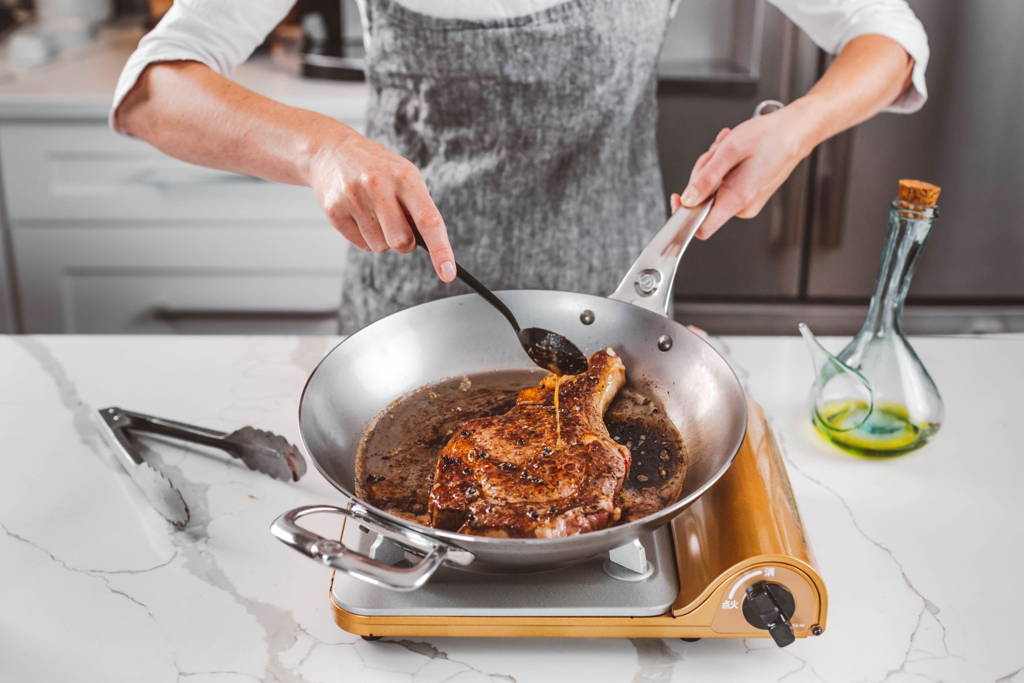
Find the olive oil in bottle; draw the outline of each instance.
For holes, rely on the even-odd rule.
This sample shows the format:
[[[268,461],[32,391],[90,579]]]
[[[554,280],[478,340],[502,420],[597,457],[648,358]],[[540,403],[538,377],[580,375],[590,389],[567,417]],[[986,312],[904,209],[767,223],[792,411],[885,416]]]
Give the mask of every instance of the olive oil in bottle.
[[[812,422],[820,434],[845,450],[862,455],[873,456],[883,456],[899,454],[916,448],[924,444],[925,440],[938,429],[938,424],[914,424],[906,407],[899,404],[875,404],[873,408],[863,401],[849,401],[830,404],[823,407],[821,419],[816,411],[812,411]]]

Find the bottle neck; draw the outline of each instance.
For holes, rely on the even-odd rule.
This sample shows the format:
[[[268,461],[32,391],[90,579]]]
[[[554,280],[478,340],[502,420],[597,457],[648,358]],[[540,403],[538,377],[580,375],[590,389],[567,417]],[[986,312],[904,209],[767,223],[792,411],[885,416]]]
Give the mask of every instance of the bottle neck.
[[[917,207],[896,201],[891,204],[889,215],[889,228],[885,246],[882,253],[880,269],[866,319],[862,331],[873,331],[877,336],[895,331],[902,333],[903,307],[920,253],[937,213],[937,207]]]

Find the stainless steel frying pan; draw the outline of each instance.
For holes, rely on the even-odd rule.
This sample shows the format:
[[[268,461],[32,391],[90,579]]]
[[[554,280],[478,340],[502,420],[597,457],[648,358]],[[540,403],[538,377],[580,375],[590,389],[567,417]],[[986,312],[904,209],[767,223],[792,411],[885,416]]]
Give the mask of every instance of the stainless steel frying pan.
[[[317,561],[377,585],[403,591],[418,588],[443,564],[470,570],[501,572],[540,570],[575,563],[627,543],[674,518],[701,495],[727,470],[743,439],[747,422],[744,392],[729,365],[707,342],[668,317],[674,275],[682,254],[711,208],[711,199],[700,207],[676,211],[649,243],[610,298],[558,291],[525,290],[500,292],[500,296],[521,320],[565,334],[588,354],[611,345],[623,358],[629,379],[640,382],[659,397],[683,438],[688,467],[680,500],[651,515],[621,526],[564,538],[530,539],[479,537],[426,527],[384,512],[355,496],[355,454],[366,424],[395,399],[421,387],[462,375],[531,367],[518,342],[493,308],[475,294],[456,296],[416,306],[373,323],[339,343],[313,371],[304,390],[299,407],[300,436],[317,469],[350,500],[346,507],[330,505],[308,506],[291,510],[275,520],[270,529],[277,538]],[[419,558],[410,566],[389,566],[297,525],[300,517],[322,511],[341,515],[393,541]]]

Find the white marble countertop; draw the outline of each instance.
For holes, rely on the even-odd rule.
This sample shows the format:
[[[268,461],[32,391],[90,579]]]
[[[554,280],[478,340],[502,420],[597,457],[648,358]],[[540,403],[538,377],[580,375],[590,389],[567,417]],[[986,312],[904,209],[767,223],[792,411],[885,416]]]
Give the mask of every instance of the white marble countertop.
[[[142,34],[142,29],[127,27],[102,29],[95,41],[67,51],[50,63],[34,69],[15,69],[0,59],[0,119],[30,120],[65,119],[106,121],[118,75]],[[250,89],[293,106],[314,110],[355,125],[365,120],[367,89],[364,83],[300,78],[275,65],[265,56],[258,56],[240,66],[231,77]]]
[[[179,681],[221,683],[240,681],[440,682],[555,681],[1024,681],[1021,640],[1024,593],[1018,587],[1024,471],[1013,403],[1021,379],[1024,338],[927,338],[914,342],[945,396],[948,418],[935,442],[907,456],[876,462],[832,450],[807,425],[804,402],[811,369],[796,338],[726,338],[734,363],[769,416],[781,440],[798,502],[830,594],[826,634],[778,650],[770,641],[454,639],[364,641],[334,626],[327,601],[328,571],[285,548],[268,534],[269,521],[290,506],[339,499],[313,468],[299,484],[284,484],[218,459],[164,449],[163,468],[177,482],[193,511],[193,522],[177,533],[149,507],[111,457],[91,422],[94,410],[111,404],[226,430],[253,423],[297,439],[295,407],[305,375],[333,342],[327,338],[68,337],[0,337],[0,433],[5,469],[0,486],[0,681]]]

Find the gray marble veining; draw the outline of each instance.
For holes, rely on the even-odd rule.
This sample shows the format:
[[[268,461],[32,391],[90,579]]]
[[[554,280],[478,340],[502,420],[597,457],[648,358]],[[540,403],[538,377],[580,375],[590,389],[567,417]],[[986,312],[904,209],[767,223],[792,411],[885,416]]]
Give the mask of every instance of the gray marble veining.
[[[720,641],[389,638],[369,643],[336,628],[327,601],[327,571],[279,546],[266,531],[271,518],[293,505],[337,500],[332,488],[311,471],[298,485],[273,481],[239,465],[152,441],[147,451],[181,490],[194,514],[190,526],[178,532],[152,512],[108,456],[90,418],[95,406],[116,404],[226,429],[251,421],[296,439],[294,410],[306,373],[334,341],[322,338],[0,338],[0,430],[8,467],[0,489],[0,680],[25,681],[377,681],[637,681],[1024,681],[1016,618],[1024,599],[1013,587],[1021,553],[1015,521],[1022,511],[1017,487],[1024,470],[1014,439],[1013,378],[1005,370],[1024,354],[1024,340],[924,339],[915,342],[948,400],[950,419],[935,443],[906,457],[872,462],[838,453],[814,435],[806,421],[805,401],[809,370],[797,339],[731,338],[723,342],[753,395],[762,402],[781,441],[794,489],[831,598],[826,635],[779,650],[765,640]]]

